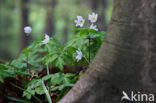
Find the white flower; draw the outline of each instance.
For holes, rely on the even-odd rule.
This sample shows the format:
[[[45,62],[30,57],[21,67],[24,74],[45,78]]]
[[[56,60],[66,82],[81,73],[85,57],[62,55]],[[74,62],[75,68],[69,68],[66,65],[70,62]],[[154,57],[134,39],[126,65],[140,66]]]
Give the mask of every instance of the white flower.
[[[93,23],[95,23],[96,22],[98,18],[98,14],[92,13],[93,14],[89,14],[88,20],[89,20]]]
[[[31,33],[32,29],[30,26],[26,26],[25,28],[24,26],[24,32],[27,34]]]
[[[85,22],[85,18],[84,20],[82,16],[77,16],[77,20],[75,20],[76,26],[77,27],[78,26],[83,27],[83,26]]]
[[[78,49],[77,51],[76,49],[77,56],[76,57],[77,61],[81,60],[83,55],[80,49]]]
[[[90,27],[90,29],[94,29],[94,30],[98,31],[97,25],[91,24]]]
[[[49,42],[50,38],[47,34],[45,34],[45,38],[42,42],[43,44],[47,44]]]

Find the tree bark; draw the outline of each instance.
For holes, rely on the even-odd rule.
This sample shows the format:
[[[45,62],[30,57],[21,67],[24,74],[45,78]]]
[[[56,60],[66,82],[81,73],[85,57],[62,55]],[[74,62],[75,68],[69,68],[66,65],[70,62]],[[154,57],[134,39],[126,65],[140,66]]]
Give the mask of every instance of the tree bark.
[[[27,6],[29,5],[27,5],[29,1],[30,0],[20,0],[20,7],[21,13],[20,11],[21,15],[21,21],[20,36],[20,48],[21,50],[26,47],[29,43],[29,39],[28,36],[26,36],[24,32],[24,28],[25,26],[29,26],[28,15],[29,14],[28,7]]]
[[[105,17],[105,13],[104,12],[107,5],[107,0],[93,0],[89,1],[91,0],[87,1],[90,3],[90,8],[91,8],[93,12],[99,13],[99,20],[98,18],[99,28],[101,30],[106,30],[107,26]]]
[[[95,11],[96,9],[97,11],[99,0],[90,0],[92,1],[87,1],[91,3],[90,4],[91,9]]]
[[[65,43],[68,41],[68,37],[69,27],[68,28],[69,22],[69,17],[65,16],[64,19],[67,21],[65,21],[67,26],[64,26],[63,31],[63,36],[62,34],[63,38],[62,40],[64,44]]]
[[[100,30],[104,30],[104,32],[107,28],[107,25],[104,11],[105,11],[106,6],[107,8],[107,0],[100,0],[99,3],[100,9],[99,7],[100,10],[99,21],[98,21],[100,25],[99,26]]]
[[[128,94],[132,91],[144,93],[149,93],[156,94],[156,77],[155,75],[156,71],[155,66],[156,68],[156,47],[155,43],[156,39],[156,6],[155,0],[136,0],[132,2],[132,0],[114,0],[114,9],[112,19],[109,27],[104,41],[97,55],[92,63],[85,73],[75,85],[67,94],[63,99],[57,103],[121,103],[122,91],[126,91]]]
[[[54,14],[53,16],[54,13],[55,3],[56,5],[55,0],[47,0],[46,2],[46,6],[47,10],[46,17],[45,29],[45,33],[49,34],[47,35],[53,36],[54,34]]]

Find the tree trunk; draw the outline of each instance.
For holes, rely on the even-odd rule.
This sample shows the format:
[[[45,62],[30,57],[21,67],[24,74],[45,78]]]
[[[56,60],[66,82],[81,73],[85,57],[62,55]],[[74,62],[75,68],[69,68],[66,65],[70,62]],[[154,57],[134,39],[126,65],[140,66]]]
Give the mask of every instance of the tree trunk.
[[[107,0],[101,0],[99,1],[100,9],[99,7],[100,10],[99,21],[98,21],[100,25],[99,26],[100,30],[104,30],[104,32],[107,28],[107,23],[106,22],[105,13],[104,12],[107,5]]]
[[[98,18],[99,28],[101,30],[106,30],[107,26],[105,17],[104,13],[105,14],[104,12],[107,5],[107,4],[106,0],[93,0],[89,1],[91,0],[87,1],[90,3],[90,8],[91,8],[93,12],[99,13],[99,20]]]
[[[54,12],[55,4],[55,0],[47,0],[46,3],[47,12],[46,15],[46,20],[45,29],[45,33],[46,33],[51,36],[55,35],[54,34],[54,14],[53,16]]]
[[[156,39],[156,3],[152,0],[136,0],[132,2],[132,0],[114,0],[114,9],[112,19],[109,27],[104,41],[98,53],[93,62],[87,70],[86,72],[75,85],[67,94],[63,99],[57,103],[121,103],[122,91],[125,91],[128,95],[132,91],[144,93],[149,93],[156,94],[156,77],[155,75],[156,71],[155,66],[156,68],[156,47],[155,43]]]
[[[64,39],[62,39],[64,44],[65,43],[68,41],[68,37],[69,27],[68,28],[69,22],[69,17],[65,16],[64,18],[66,21],[65,22],[66,26],[64,26],[63,31],[63,36],[62,34],[63,38]]]
[[[90,6],[92,10],[96,11],[98,7],[98,4],[99,0],[92,0],[87,2],[90,2]]]
[[[20,48],[21,50],[26,47],[29,43],[29,39],[28,36],[26,36],[24,32],[24,28],[25,26],[29,26],[28,19],[28,15],[29,13],[28,8],[28,4],[29,0],[20,0],[20,4],[21,16],[21,27],[20,31],[21,29],[20,34]]]

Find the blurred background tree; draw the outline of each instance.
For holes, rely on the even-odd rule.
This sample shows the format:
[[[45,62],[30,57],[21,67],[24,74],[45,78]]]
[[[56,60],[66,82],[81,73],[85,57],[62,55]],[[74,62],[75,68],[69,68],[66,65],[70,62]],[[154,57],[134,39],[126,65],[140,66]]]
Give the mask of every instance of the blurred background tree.
[[[72,35],[70,32],[74,27],[75,29],[74,19],[75,21],[77,15],[81,15],[86,19],[88,19],[88,14],[94,12],[98,13],[99,15],[99,21],[97,25],[100,30],[106,30],[110,20],[113,6],[113,0],[60,0],[16,0],[12,1],[8,0],[0,0],[0,60],[9,60],[15,57],[20,53],[22,49],[35,40],[41,37],[46,33],[51,36],[54,37],[63,43],[66,43],[68,39],[72,37],[73,33]],[[32,27],[33,30],[31,34],[27,38],[23,31],[23,28],[28,25]],[[89,27],[89,21],[87,26],[86,24],[85,27]]]
[[[21,17],[20,26],[20,50],[24,49],[27,45],[28,47],[29,41],[31,39],[27,38],[31,36],[25,36],[25,34],[23,28],[26,26],[30,25],[28,18],[29,20],[29,7],[28,6],[29,0],[21,0],[19,1],[20,3],[20,19]]]

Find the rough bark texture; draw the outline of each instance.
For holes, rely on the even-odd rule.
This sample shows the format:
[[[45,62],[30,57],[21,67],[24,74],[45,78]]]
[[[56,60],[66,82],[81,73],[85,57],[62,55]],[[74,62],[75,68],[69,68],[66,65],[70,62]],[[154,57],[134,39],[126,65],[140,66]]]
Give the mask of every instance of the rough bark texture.
[[[29,15],[28,11],[29,13],[28,8],[27,6],[29,5],[27,5],[29,1],[30,0],[20,0],[20,6],[21,10],[20,8],[21,12],[21,25],[20,38],[20,48],[21,50],[27,46],[29,42],[30,37],[29,39],[28,36],[26,36],[24,32],[24,28],[25,26],[29,26],[28,19],[28,13]]]
[[[156,71],[155,66],[156,68],[156,43],[155,45],[156,38],[156,11],[155,0],[114,0],[114,10],[111,22],[109,27],[104,41],[96,57],[91,65],[84,75],[80,79],[76,84],[67,94],[63,99],[57,103],[120,103],[121,101],[122,91],[126,91],[128,94],[132,91],[139,91],[143,93],[151,93],[156,94],[156,77],[155,75]]]

